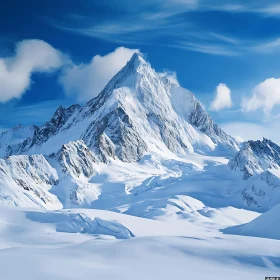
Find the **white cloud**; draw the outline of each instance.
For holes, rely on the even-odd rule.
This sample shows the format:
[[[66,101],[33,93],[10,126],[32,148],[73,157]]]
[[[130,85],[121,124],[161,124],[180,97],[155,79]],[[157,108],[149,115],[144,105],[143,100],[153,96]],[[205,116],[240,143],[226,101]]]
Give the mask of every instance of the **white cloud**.
[[[176,72],[175,72],[168,70],[163,71],[165,72],[159,73],[160,76],[169,80],[170,82],[179,86],[179,83]]]
[[[262,109],[266,115],[269,115],[271,111],[275,105],[280,104],[280,79],[270,78],[268,79],[267,79],[263,82],[259,84],[253,89],[252,94],[250,98],[244,98],[242,102],[242,107],[244,111],[255,111],[259,109]]]
[[[271,4],[273,5],[269,5],[259,9],[259,12],[264,14],[267,15],[274,16],[272,15],[276,16],[279,16],[280,12],[280,5],[278,4]]]
[[[280,143],[279,124],[279,120],[273,120],[273,121],[257,124],[258,123],[244,122],[232,122],[226,123],[221,125],[222,129],[229,134],[235,137],[244,139],[245,140],[262,140],[263,138],[264,137],[271,140],[279,145]]]
[[[52,47],[52,46],[41,40],[25,40],[18,43],[15,50],[15,55],[12,57],[4,58],[0,58],[0,102],[6,102],[14,98],[20,98],[30,86],[31,80],[31,76],[33,72],[49,72],[62,66],[65,58],[62,53]]]
[[[216,90],[215,97],[210,106],[210,109],[214,111],[219,111],[223,109],[232,107],[231,95],[231,91],[227,86],[226,84],[220,83],[216,88]]]
[[[136,49],[130,49],[122,47],[118,47],[115,51],[104,56],[97,55],[93,57],[89,64],[85,64],[75,65],[65,70],[64,74],[61,76],[60,81],[67,96],[74,96],[80,101],[86,101],[98,95],[106,85],[113,76],[122,68],[135,52],[140,51]]]

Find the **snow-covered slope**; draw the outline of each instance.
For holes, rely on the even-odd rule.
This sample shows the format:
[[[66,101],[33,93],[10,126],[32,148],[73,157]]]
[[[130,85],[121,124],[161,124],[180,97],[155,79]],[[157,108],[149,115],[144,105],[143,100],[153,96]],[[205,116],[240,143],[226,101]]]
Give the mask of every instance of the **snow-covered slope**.
[[[120,279],[127,280],[158,279],[165,280],[175,278],[180,278],[184,275],[191,279],[223,280],[226,276],[227,280],[246,279],[250,280],[263,279],[268,275],[275,276],[279,275],[280,242],[276,240],[228,235],[207,228],[207,223],[204,224],[204,228],[198,228],[186,222],[164,222],[135,217],[108,211],[89,209],[49,211],[14,208],[0,206],[0,267],[2,275],[8,280],[27,279],[40,279],[44,280],[55,279],[91,279],[93,275],[99,280]],[[83,232],[82,227],[88,228],[83,220],[85,216],[93,221],[98,217],[107,223],[105,228],[100,227],[100,231],[91,233]],[[112,227],[106,232],[107,225],[116,224],[120,224],[134,234],[136,237],[120,240],[116,240],[116,232],[120,230]]]
[[[260,211],[267,210],[280,202],[280,179],[279,174],[276,175],[269,171],[265,171],[249,179],[245,182],[243,182],[243,186],[241,194],[244,202],[249,207],[257,209]]]
[[[58,176],[56,170],[52,168],[42,155],[33,155],[29,156],[25,155],[19,156],[12,156],[5,159],[0,159],[0,203],[18,206],[33,207],[40,207],[48,209],[57,209],[62,208],[62,205],[56,196],[55,196],[49,192],[50,189],[58,184]]]
[[[154,71],[149,64],[138,54],[134,54],[130,61],[125,66],[107,85],[97,98],[91,100],[83,108],[75,104],[67,109],[60,107],[56,112],[53,118],[30,137],[24,141],[8,147],[7,154],[30,154],[34,153],[47,154],[56,153],[62,145],[71,141],[83,140],[99,160],[105,162],[112,158],[117,158],[123,161],[131,162],[140,160],[143,155],[147,153],[167,154],[171,152],[177,155],[182,156],[194,152],[209,153],[214,151],[218,154],[219,150],[235,151],[239,149],[235,140],[220,129],[213,121],[193,94]]]
[[[57,187],[52,189],[52,191],[59,199],[63,203],[64,207],[75,207],[79,206],[90,207],[91,202],[98,198],[99,190],[88,181],[95,175],[98,173],[98,165],[95,157],[82,140],[78,140],[67,144],[64,144],[58,152],[47,157],[52,166],[56,168],[60,179]]]
[[[274,207],[260,216],[250,222],[246,224],[236,226],[228,228],[224,230],[225,233],[232,234],[250,236],[269,238],[276,239],[280,239],[280,225],[279,221],[280,209],[280,204],[279,204]]]
[[[241,207],[254,210],[261,212],[267,211],[280,202],[280,178],[278,174],[268,170],[261,173],[251,177],[245,180],[241,178],[235,174],[228,174],[228,190],[227,188],[228,198],[231,200],[230,205],[237,205],[233,202],[242,201]],[[220,181],[221,185],[224,183]]]
[[[4,159],[0,159],[0,199],[2,204],[10,204],[18,206],[33,207],[40,207],[48,209],[57,209],[70,205],[80,205],[89,204],[98,197],[98,192],[88,181],[93,175],[97,174],[97,169],[96,160],[92,153],[81,140],[75,142],[71,142],[62,146],[58,152],[47,157],[40,155],[25,155],[11,156]]]

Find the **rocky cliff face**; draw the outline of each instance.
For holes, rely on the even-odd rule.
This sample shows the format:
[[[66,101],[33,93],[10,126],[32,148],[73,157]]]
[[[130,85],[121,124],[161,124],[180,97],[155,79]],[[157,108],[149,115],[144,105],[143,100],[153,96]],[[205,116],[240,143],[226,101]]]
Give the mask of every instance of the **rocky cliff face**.
[[[97,161],[95,157],[89,149],[82,140],[78,140],[78,141],[65,144],[62,147],[56,154],[52,154],[50,157],[58,162],[63,172],[66,176],[70,175],[75,178],[85,177],[88,178],[97,173],[95,169],[94,170],[94,165]]]

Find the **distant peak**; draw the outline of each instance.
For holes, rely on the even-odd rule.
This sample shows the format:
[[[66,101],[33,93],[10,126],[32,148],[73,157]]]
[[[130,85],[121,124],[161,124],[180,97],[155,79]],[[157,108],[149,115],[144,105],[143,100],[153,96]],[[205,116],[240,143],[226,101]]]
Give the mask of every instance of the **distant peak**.
[[[61,104],[56,111],[55,113],[58,113],[64,110],[63,106]]]
[[[268,139],[263,137],[263,143],[271,143],[271,140]]]
[[[276,144],[274,143],[270,140],[263,137],[263,138],[262,142],[261,140],[250,140],[246,142],[243,143],[245,143],[245,147],[249,146],[252,147],[264,145]]]
[[[13,130],[17,130],[23,128],[23,125],[21,124],[16,125],[14,128],[13,126]]]

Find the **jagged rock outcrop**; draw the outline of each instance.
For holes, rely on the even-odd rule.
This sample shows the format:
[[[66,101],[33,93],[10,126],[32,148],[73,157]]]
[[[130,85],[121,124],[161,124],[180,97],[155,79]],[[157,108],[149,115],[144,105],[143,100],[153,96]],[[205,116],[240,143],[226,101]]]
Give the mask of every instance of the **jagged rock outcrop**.
[[[245,181],[243,184],[241,183],[242,188],[241,189],[241,196],[244,203],[248,208],[256,209],[261,211],[269,209],[280,202],[280,178],[274,174],[269,171],[265,171],[260,174],[254,176]]]
[[[261,211],[269,209],[280,202],[280,147],[271,141],[264,138],[262,141],[261,140],[244,142],[239,152],[229,161],[228,166],[237,176],[235,189],[234,191],[237,196],[241,196],[242,201],[247,207],[260,210]]]
[[[52,191],[60,200],[64,207],[75,207],[80,206],[89,207],[92,201],[96,200],[100,193],[98,189],[88,181],[95,175],[98,174],[98,164],[96,158],[91,151],[81,139],[64,144],[58,152],[47,157],[52,166],[56,168],[59,176],[59,183],[56,188],[53,188]]]
[[[6,151],[7,155],[20,154],[24,154],[37,153],[36,148],[37,146],[41,146],[50,139],[50,138],[58,133],[62,127],[67,127],[67,122],[69,118],[79,111],[81,107],[80,105],[73,105],[66,109],[60,106],[56,111],[50,121],[46,123],[42,126],[36,129],[34,129],[34,133],[30,136],[20,143],[16,144],[9,144]]]
[[[243,174],[243,178],[247,179],[254,175],[259,174],[269,169],[276,169],[276,170],[280,169],[280,147],[271,141],[264,138],[263,141],[257,140],[259,141],[249,141],[244,143],[240,151],[229,161],[229,165],[231,169],[235,171],[239,171]]]

